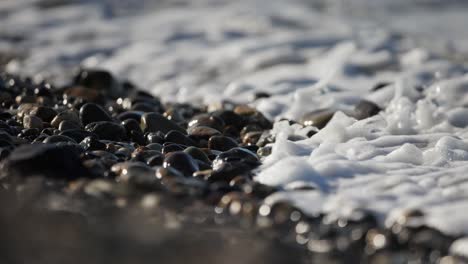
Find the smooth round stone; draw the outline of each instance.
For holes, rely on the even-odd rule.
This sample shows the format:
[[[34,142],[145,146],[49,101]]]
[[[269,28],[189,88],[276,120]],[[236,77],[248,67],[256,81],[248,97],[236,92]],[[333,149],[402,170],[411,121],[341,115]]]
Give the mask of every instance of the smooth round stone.
[[[255,112],[256,114],[256,109],[247,105],[239,105],[235,107],[233,111],[235,113],[242,116],[246,116],[253,115]]]
[[[250,132],[256,132],[265,130],[263,129],[258,125],[256,124],[249,124],[242,128],[242,130],[240,132],[240,136],[241,138],[245,136],[245,134],[249,133]]]
[[[197,144],[193,140],[189,138],[184,134],[176,130],[172,130],[166,134],[164,140],[165,138],[165,142],[170,142],[184,145],[189,146],[194,146]]]
[[[263,92],[259,91],[261,92],[256,92],[254,95],[254,100],[258,100],[264,98],[268,98],[272,96],[270,94],[266,92]]]
[[[188,125],[189,129],[194,127],[201,126],[210,127],[215,129],[219,131],[222,131],[225,126],[225,125],[224,121],[220,118],[215,116],[211,116],[210,114],[201,114],[192,118]]]
[[[86,125],[85,130],[97,134],[100,139],[110,140],[115,141],[120,141],[126,138],[126,131],[124,127],[119,124],[107,121],[99,121],[101,122],[96,122]]]
[[[129,132],[131,133],[130,134],[129,137],[131,141],[137,143],[139,145],[145,145],[146,143],[146,141],[144,135],[141,131],[133,130]]]
[[[38,117],[29,115],[25,115],[23,119],[23,124],[24,128],[29,129],[35,128],[36,129],[42,130],[43,126],[43,121]]]
[[[164,141],[164,137],[163,133],[161,136],[159,133],[148,133],[146,134],[146,138],[149,144],[150,143],[157,143],[162,144]]]
[[[73,139],[77,142],[81,142],[84,138],[91,136],[96,138],[98,136],[95,134],[84,130],[78,129],[69,129],[71,130],[66,130],[62,132],[59,133],[59,135],[63,135],[69,137]]]
[[[165,134],[171,131],[171,130],[175,130],[185,134],[186,132],[185,130],[174,122],[169,120],[163,116],[157,113],[153,112],[151,113],[145,113],[141,118],[141,128],[142,128],[144,132],[161,132]]]
[[[266,118],[263,114],[259,112],[256,112],[246,118],[247,119],[246,122],[248,124],[254,124],[259,126],[263,129],[272,129],[273,127],[273,125],[271,121]]]
[[[38,129],[34,128],[30,128],[28,129],[23,129],[20,134],[21,136],[28,137],[34,137],[39,135],[40,133],[40,131]]]
[[[156,154],[158,155],[154,155],[148,158],[146,163],[147,163],[148,166],[161,166],[163,163],[164,159],[164,155],[162,154]]]
[[[148,184],[152,185],[157,183],[157,178],[153,176],[156,174],[155,170],[144,163],[140,162],[123,162],[114,164],[111,168],[111,171],[117,175],[117,181],[128,183],[143,184]]]
[[[131,157],[134,159],[141,161],[145,161],[150,157],[156,155],[162,154],[161,152],[154,150],[147,149],[146,147],[140,147],[136,149],[135,149],[132,154]]]
[[[213,172],[210,178],[210,181],[230,181],[234,177],[244,173],[246,173],[260,165],[260,162],[256,154],[244,148],[237,147],[225,152],[220,154],[214,159],[212,164]]]
[[[92,103],[85,103],[80,109],[79,114],[82,124],[85,125],[95,122],[104,121],[112,121],[112,119],[102,107],[96,104]]]
[[[6,160],[4,171],[5,175],[11,176],[16,175],[23,177],[42,175],[47,177],[67,179],[75,179],[79,177],[88,177],[92,174],[82,165],[80,158],[80,151],[76,146],[70,145],[40,144],[33,144],[29,145],[23,145],[15,149]]]
[[[75,143],[77,142],[73,139],[69,137],[62,135],[53,135],[48,137],[42,142],[45,143],[50,143],[67,142]]]
[[[173,168],[179,171],[186,176],[191,176],[194,172],[199,170],[198,164],[195,161],[191,156],[184,152],[180,151],[176,151],[176,152],[169,153],[164,160],[163,165],[164,168]]]
[[[208,141],[208,148],[221,151],[225,151],[229,150],[238,146],[238,143],[232,138],[224,136],[212,136]]]
[[[364,100],[362,100],[355,106],[353,115],[356,119],[360,120],[373,116],[377,114],[381,111],[381,108],[376,104],[370,101]]]
[[[252,144],[257,144],[259,141],[263,133],[264,132],[258,131],[253,131],[245,134],[242,139],[242,143],[245,144],[249,145]]]
[[[221,110],[214,112],[212,115],[218,117],[223,120],[226,126],[230,125],[235,127],[240,130],[241,128],[245,126],[245,121],[244,117],[241,116],[230,110]]]
[[[167,145],[162,148],[162,152],[163,154],[167,154],[172,152],[183,151],[184,149],[184,147],[178,144],[172,143]]]
[[[29,111],[29,115],[31,115],[39,117],[42,121],[47,122],[51,122],[53,119],[57,114],[57,113],[53,108],[44,106],[35,106]]]
[[[65,120],[76,123],[76,124],[81,125],[81,121],[78,115],[75,111],[71,110],[66,110],[56,115],[51,122],[51,125],[56,128],[58,128],[61,122]]]
[[[167,179],[170,178],[184,178],[184,175],[179,171],[172,167],[161,167],[157,169],[156,173],[156,177],[161,180]]]
[[[114,97],[118,97],[122,92],[122,87],[117,82],[112,75],[112,74],[107,71],[98,69],[85,69],[80,72],[75,78],[74,83],[77,85],[83,86],[93,90],[97,90]]]
[[[142,133],[142,131],[140,127],[139,122],[133,119],[127,119],[121,122],[122,126],[124,126],[127,132],[127,134],[130,134],[131,131],[137,131],[141,133]]]
[[[193,127],[188,130],[188,132],[190,136],[191,137],[198,140],[202,139],[206,139],[207,141],[210,137],[214,136],[221,135],[221,132],[213,128],[204,126],[196,126],[198,127]]]
[[[138,122],[140,122],[142,115],[143,117],[144,112],[138,111],[126,111],[122,113],[121,112],[118,116],[117,114],[117,119],[121,120],[122,121],[129,119],[133,119],[137,121]]]
[[[81,129],[81,127],[77,124],[75,122],[67,121],[69,120],[65,120],[61,122],[58,128],[59,131],[63,131],[75,129]]]
[[[317,129],[321,129],[326,126],[333,116],[334,112],[330,110],[326,109],[320,109],[322,110],[318,110],[307,113],[302,116],[299,122],[305,126],[313,126],[319,128]]]
[[[148,147],[146,148],[153,150],[159,151],[160,152],[162,151],[162,147],[164,147],[160,144],[156,143],[151,143],[145,146]]]
[[[207,163],[211,163],[211,162],[206,154],[200,149],[192,146],[187,148],[183,151],[186,153],[193,157],[193,158]]]
[[[80,142],[80,144],[85,150],[89,151],[98,150],[102,150],[106,149],[106,144],[98,140],[94,137],[90,136],[86,137]]]

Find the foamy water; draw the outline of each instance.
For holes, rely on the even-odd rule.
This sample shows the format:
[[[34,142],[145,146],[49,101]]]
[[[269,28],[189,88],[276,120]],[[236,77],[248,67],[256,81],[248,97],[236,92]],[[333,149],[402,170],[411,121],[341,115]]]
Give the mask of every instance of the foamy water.
[[[468,216],[464,213],[468,208],[468,102],[468,77],[465,65],[441,58],[413,39],[371,26],[357,28],[346,20],[312,11],[301,2],[289,1],[206,1],[193,2],[191,6],[149,3],[121,15],[107,5],[90,2],[39,11],[30,1],[1,3],[0,9],[9,14],[0,20],[0,32],[26,37],[19,43],[1,39],[0,46],[2,50],[24,51],[24,60],[10,63],[6,69],[13,72],[49,77],[60,83],[80,63],[85,66],[106,68],[122,79],[130,79],[142,88],[169,101],[210,103],[226,99],[238,102],[249,102],[255,92],[264,91],[273,96],[261,99],[252,104],[273,121],[283,117],[297,120],[305,113],[316,109],[329,108],[337,112],[327,126],[310,138],[294,142],[287,139],[292,135],[304,135],[308,132],[298,125],[291,125],[287,122],[277,122],[272,132],[276,137],[272,154],[265,158],[256,178],[260,182],[281,187],[285,190],[268,197],[266,202],[289,200],[307,213],[327,212],[338,217],[350,215],[354,210],[367,209],[374,213],[384,225],[389,225],[408,209],[421,209],[425,214],[424,223],[450,234],[468,234]],[[378,115],[358,121],[348,114],[361,99],[373,101],[384,109]],[[392,84],[376,91],[371,88],[384,81]],[[467,247],[465,240],[459,240],[453,250]],[[315,190],[294,190],[306,186]]]

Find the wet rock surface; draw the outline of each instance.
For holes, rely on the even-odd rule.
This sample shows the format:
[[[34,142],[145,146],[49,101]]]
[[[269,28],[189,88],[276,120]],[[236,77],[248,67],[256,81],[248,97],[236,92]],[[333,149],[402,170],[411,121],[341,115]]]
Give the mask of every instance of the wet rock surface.
[[[463,263],[461,256],[450,256],[450,246],[456,237],[448,236],[426,226],[413,226],[402,220],[390,228],[383,228],[371,213],[358,210],[347,218],[333,219],[326,215],[307,215],[288,202],[278,201],[271,203],[264,199],[282,189],[255,182],[254,175],[263,158],[269,155],[276,138],[269,132],[273,124],[254,108],[244,105],[226,105],[211,111],[201,105],[161,103],[160,99],[121,84],[109,73],[99,70],[83,70],[71,83],[80,87],[82,93],[42,83],[24,83],[20,77],[0,74],[0,82],[14,81],[15,87],[2,87],[1,91],[14,97],[34,91],[39,86],[48,87],[42,94],[43,99],[29,98],[28,102],[14,101],[0,110],[0,157],[2,169],[0,179],[0,257],[3,263],[146,263],[155,261],[165,263],[430,263]],[[306,127],[324,128],[334,113],[331,109],[306,114],[300,122]],[[355,106],[356,115],[362,119],[377,114],[381,109],[371,102],[363,101]],[[295,191],[314,191],[310,186],[298,186]],[[306,136],[289,136],[290,141],[303,140]],[[269,94],[258,94],[257,98],[266,98]],[[422,214],[412,213],[405,220]]]

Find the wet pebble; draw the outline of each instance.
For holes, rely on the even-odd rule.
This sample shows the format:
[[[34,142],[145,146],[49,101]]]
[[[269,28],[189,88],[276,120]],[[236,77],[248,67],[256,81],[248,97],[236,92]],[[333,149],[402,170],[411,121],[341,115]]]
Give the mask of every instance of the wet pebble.
[[[173,168],[179,171],[184,175],[187,176],[191,176],[194,172],[199,170],[199,166],[198,165],[192,157],[186,153],[181,151],[177,151],[175,152],[169,153],[164,160],[163,167],[168,168]]]

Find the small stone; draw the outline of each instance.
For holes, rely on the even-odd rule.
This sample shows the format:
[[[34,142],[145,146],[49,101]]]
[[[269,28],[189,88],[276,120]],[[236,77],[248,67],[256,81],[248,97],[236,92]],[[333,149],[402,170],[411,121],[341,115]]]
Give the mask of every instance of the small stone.
[[[189,138],[184,134],[176,130],[170,130],[165,136],[165,142],[170,142],[184,145],[189,146],[194,146],[197,144],[193,140]]]
[[[121,125],[126,129],[127,133],[127,135],[130,135],[130,132],[133,131],[137,131],[141,133],[143,133],[140,127],[139,122],[133,119],[127,119],[123,121],[122,120]]]
[[[23,119],[23,124],[25,128],[29,129],[33,128],[37,129],[42,130],[43,126],[43,124],[42,120],[38,117],[37,116],[25,115]]]
[[[221,151],[225,151],[229,150],[238,146],[238,144],[233,138],[224,136],[212,136],[208,141],[208,148]]]
[[[50,143],[67,142],[76,143],[76,141],[69,137],[62,135],[53,135],[48,137],[42,142],[45,143]]]
[[[213,128],[204,126],[196,126],[198,127],[193,127],[188,130],[189,135],[193,138],[198,140],[203,139],[207,140],[211,137],[214,136],[221,135],[221,132]]]
[[[193,157],[193,158],[207,163],[211,163],[211,162],[208,158],[208,157],[203,151],[196,147],[195,147],[192,146],[187,148],[183,151],[186,153]]]
[[[151,113],[145,113],[141,118],[141,127],[144,132],[161,132],[165,134],[171,131],[171,130],[175,130],[185,134],[187,132],[186,131],[174,122],[169,120],[163,116],[157,113],[153,112]]]
[[[168,154],[164,160],[163,167],[166,168],[170,167],[175,169],[179,171],[186,176],[191,176],[194,172],[199,170],[199,168],[197,164],[191,156],[184,152],[180,151],[176,151],[169,154]]]
[[[326,109],[320,109],[322,110],[317,110],[307,113],[303,115],[299,122],[305,126],[314,126],[318,128],[319,129],[321,129],[326,126],[329,121],[330,121],[334,114],[334,112],[330,110]]]
[[[223,120],[226,126],[233,126],[237,128],[238,130],[243,129],[241,128],[245,126],[245,119],[241,116],[230,110],[220,110],[213,113],[213,116],[215,116]]]
[[[47,122],[51,122],[53,119],[57,114],[57,113],[53,108],[44,106],[35,106],[29,111],[29,115],[31,115],[39,117],[42,121]]]
[[[33,144],[31,145],[23,145],[15,149],[10,155],[5,163],[3,172],[7,176],[17,175],[23,177],[42,175],[47,177],[67,179],[75,179],[79,177],[87,177],[91,175],[87,169],[82,164],[80,159],[78,150],[75,146],[67,145],[39,144]]]
[[[90,136],[86,137],[80,142],[80,144],[85,150],[89,151],[98,150],[102,150],[106,149],[106,144],[101,142],[94,137]]]
[[[183,151],[184,149],[184,147],[178,144],[172,143],[171,144],[165,145],[162,149],[162,153],[165,154],[172,153],[170,152]]]
[[[247,105],[239,105],[234,108],[234,113],[235,113],[242,116],[246,116],[253,115],[255,112],[256,114],[256,109]]]
[[[61,122],[65,120],[76,123],[77,124],[80,126],[81,126],[81,121],[78,115],[75,111],[71,110],[66,110],[56,115],[51,122],[51,124],[53,127],[58,128]]]
[[[109,95],[113,97],[118,97],[122,92],[122,87],[117,82],[112,75],[112,74],[107,71],[102,70],[98,69],[85,69],[80,72],[75,78],[74,83],[77,85],[86,87],[90,89],[102,92]]]
[[[86,126],[87,124],[95,122],[104,121],[112,121],[112,119],[101,106],[98,105],[93,103],[85,103],[80,109],[79,114],[82,124]]]
[[[239,147],[237,147],[222,153],[217,156],[213,161],[212,165],[213,169],[213,173],[210,178],[210,181],[216,181],[221,180],[229,182],[232,178],[241,174],[246,173],[260,165],[259,159],[255,154],[250,151]]]
[[[146,163],[147,163],[148,166],[162,166],[163,164],[164,159],[164,155],[162,154],[157,154],[148,158]]]
[[[262,131],[254,131],[246,133],[242,139],[242,143],[248,145],[253,145],[258,143],[263,133]]]
[[[221,118],[207,114],[201,114],[192,118],[188,125],[189,130],[190,129],[194,127],[201,126],[210,127],[219,131],[222,131],[225,126],[224,122]]]
[[[373,116],[377,114],[381,111],[381,108],[373,102],[365,100],[361,100],[355,107],[353,116],[357,119],[360,120]]]
[[[85,130],[94,133],[101,139],[116,141],[120,141],[126,138],[126,132],[124,127],[119,124],[107,121],[99,121],[101,122],[96,122],[86,125]]]
[[[264,98],[269,98],[271,95],[269,93],[265,92],[256,92],[254,95],[254,100],[256,100]]]
[[[64,131],[59,133],[59,135],[63,135],[71,138],[78,142],[82,141],[83,139],[90,136],[93,137],[97,138],[97,135],[93,133],[84,130],[78,129],[71,129],[69,130],[64,130]]]
[[[74,122],[66,120],[63,120],[59,125],[58,130],[61,131],[72,130],[77,129],[81,129],[81,127],[77,124]]]

